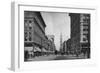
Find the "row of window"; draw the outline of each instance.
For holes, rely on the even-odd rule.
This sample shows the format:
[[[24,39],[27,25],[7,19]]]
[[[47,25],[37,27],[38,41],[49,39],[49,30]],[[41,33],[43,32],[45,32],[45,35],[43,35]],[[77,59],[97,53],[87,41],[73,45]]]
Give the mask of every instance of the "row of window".
[[[25,20],[24,23],[24,29],[27,30],[33,30],[33,28],[34,22],[31,20]]]
[[[33,36],[33,32],[24,32],[24,41],[33,41],[32,36]]]
[[[38,24],[39,25],[35,19],[34,17],[34,22],[32,18],[31,19],[24,20],[24,27],[25,31],[24,36],[25,36],[24,41],[33,41],[33,36],[32,38],[33,34],[33,31],[34,33],[33,29],[40,34],[41,34],[40,29],[37,28],[39,28]],[[36,28],[33,28],[34,27]]]
[[[89,40],[87,35],[81,35],[80,39],[81,37],[80,41],[83,43],[87,43],[88,41]]]

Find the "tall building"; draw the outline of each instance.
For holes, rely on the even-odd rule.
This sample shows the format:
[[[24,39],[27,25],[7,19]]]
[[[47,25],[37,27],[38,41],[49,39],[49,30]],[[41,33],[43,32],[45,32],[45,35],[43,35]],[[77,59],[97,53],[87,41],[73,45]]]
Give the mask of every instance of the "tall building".
[[[80,37],[80,42],[81,44],[80,45],[82,46],[80,47],[83,53],[87,53],[88,58],[90,58],[90,14],[80,14],[80,34],[81,32]]]
[[[75,53],[79,53],[77,54],[82,53],[87,54],[88,58],[90,57],[90,14],[86,14],[80,13],[81,14],[77,13],[70,13],[69,15],[71,19],[71,48],[73,51],[71,52]]]
[[[24,49],[25,55],[26,57],[26,52],[30,55],[28,56],[32,55],[30,56],[34,55],[33,56],[35,55],[35,51],[37,51],[41,52],[44,47],[44,49],[48,49],[48,47],[47,40],[48,42],[47,37],[45,34],[45,28],[46,26],[40,12],[26,11],[24,11]]]
[[[71,52],[73,53],[80,52],[80,14],[76,13],[70,13],[69,15],[71,19],[71,50],[72,48]]]

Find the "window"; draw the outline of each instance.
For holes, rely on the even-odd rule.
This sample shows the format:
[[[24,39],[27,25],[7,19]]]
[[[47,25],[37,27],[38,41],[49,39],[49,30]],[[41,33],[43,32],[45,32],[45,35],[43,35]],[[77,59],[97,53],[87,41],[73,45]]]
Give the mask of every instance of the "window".
[[[24,36],[24,41],[28,41],[28,33],[26,31],[24,34],[25,38]]]
[[[83,40],[84,42],[88,42],[87,36],[85,35],[83,35]]]
[[[29,41],[32,41],[32,32],[29,32]]]
[[[32,28],[32,23],[29,23],[29,30],[32,30],[33,26]]]
[[[32,30],[33,29],[33,25],[32,20],[24,20],[24,29],[27,30]]]
[[[83,29],[83,31],[88,31],[88,29]]]
[[[32,32],[24,32],[24,41],[32,41]]]
[[[32,30],[33,28],[33,24],[32,20],[29,20],[28,27],[29,25],[29,30]]]
[[[24,20],[24,30],[28,30],[28,24],[27,20]]]

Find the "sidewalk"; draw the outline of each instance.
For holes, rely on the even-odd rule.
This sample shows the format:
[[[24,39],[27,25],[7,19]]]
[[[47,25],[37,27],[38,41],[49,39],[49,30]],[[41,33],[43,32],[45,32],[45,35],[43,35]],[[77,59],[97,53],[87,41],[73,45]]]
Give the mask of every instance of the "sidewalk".
[[[57,55],[51,55],[47,56],[41,56],[29,59],[27,60],[30,61],[43,61],[52,60],[57,57],[55,56]]]
[[[67,55],[66,57],[70,59],[86,59],[88,57],[86,56],[85,56],[82,54],[78,56],[74,55]]]

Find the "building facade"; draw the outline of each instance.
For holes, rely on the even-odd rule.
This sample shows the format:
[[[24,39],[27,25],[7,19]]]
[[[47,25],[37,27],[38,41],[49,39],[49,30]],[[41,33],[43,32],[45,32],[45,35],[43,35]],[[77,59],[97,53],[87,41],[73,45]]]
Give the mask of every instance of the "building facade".
[[[63,42],[63,50],[64,54],[68,54],[66,55],[70,54],[71,48],[71,39],[67,39],[69,40]]]
[[[62,33],[60,33],[60,53],[63,54],[64,54],[63,43]]]
[[[82,52],[85,54],[87,54],[87,57],[90,58],[90,14],[80,14],[80,33],[81,31],[80,36],[80,42],[81,44],[80,45],[82,46],[80,47]]]
[[[90,54],[90,14],[86,14],[80,13],[81,14],[77,13],[70,13],[69,15],[71,19],[71,46],[72,52],[78,54],[82,53],[87,54],[85,53],[89,54],[87,55],[89,58]]]
[[[67,51],[66,49],[67,54],[70,54],[71,52],[70,53],[71,49],[71,39],[68,39],[66,43]]]
[[[37,54],[37,55],[41,55],[41,54],[43,51],[43,49],[48,49],[48,43],[47,45],[48,40],[46,35],[45,34],[45,28],[46,26],[40,12],[25,11],[24,12],[24,53],[25,51],[24,56],[25,58],[30,57],[31,57],[35,56],[35,52],[37,52],[37,51],[41,53]]]
[[[80,14],[72,13],[68,14],[70,15],[71,21],[71,48],[72,50],[71,51],[73,54],[77,52],[80,52]]]
[[[54,35],[47,35],[48,39],[48,44],[49,42],[48,46],[50,46],[48,48],[50,52],[50,53],[54,54],[56,49],[54,41]]]

